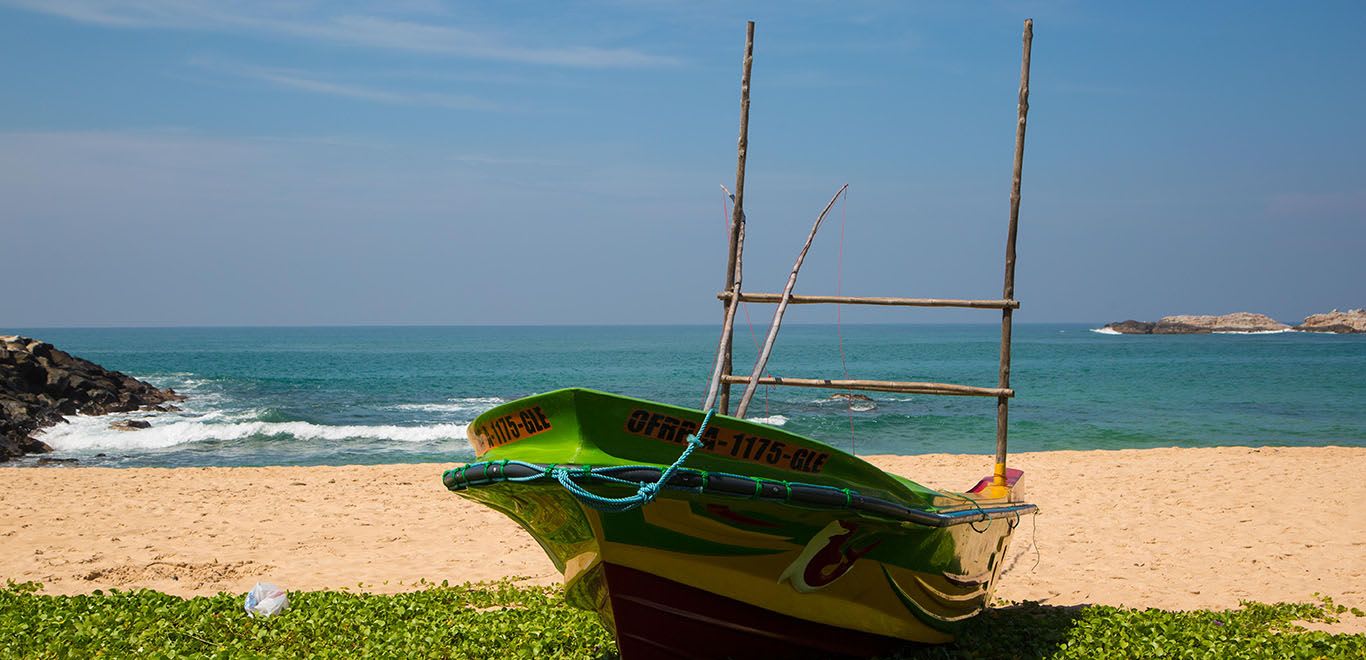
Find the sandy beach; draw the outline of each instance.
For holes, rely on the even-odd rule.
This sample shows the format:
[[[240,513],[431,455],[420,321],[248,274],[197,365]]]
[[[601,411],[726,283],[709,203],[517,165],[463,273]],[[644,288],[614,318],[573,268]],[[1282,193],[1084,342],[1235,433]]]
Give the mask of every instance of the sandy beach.
[[[534,540],[507,518],[448,493],[440,483],[441,463],[373,466],[140,469],[72,468],[0,470],[0,579],[42,582],[47,593],[85,593],[96,589],[145,587],[183,596],[248,590],[257,580],[270,580],[294,590],[341,589],[393,592],[419,588],[423,582],[476,581],[515,576],[537,583],[555,583],[559,577]],[[1360,479],[1366,448],[1230,448],[1044,452],[1014,455],[1013,465],[1025,469],[1025,493],[1043,512],[1018,531],[997,596],[1060,605],[1088,603],[1176,609],[1236,607],[1241,600],[1304,602],[1320,592],[1345,605],[1366,608],[1366,514],[1354,508],[1366,498],[1366,480]],[[963,455],[871,456],[879,466],[941,488],[962,490],[986,472],[987,458]],[[1335,630],[1366,631],[1366,619],[1349,616]]]

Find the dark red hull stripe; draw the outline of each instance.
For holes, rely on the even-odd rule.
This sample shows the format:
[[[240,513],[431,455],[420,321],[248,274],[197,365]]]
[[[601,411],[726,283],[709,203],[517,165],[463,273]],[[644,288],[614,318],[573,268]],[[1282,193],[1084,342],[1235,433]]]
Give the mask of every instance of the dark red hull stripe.
[[[609,590],[622,660],[639,660],[651,658],[703,659],[722,658],[797,658],[868,657],[887,654],[909,643],[903,640],[807,621],[725,597],[624,566],[606,563],[602,566]]]

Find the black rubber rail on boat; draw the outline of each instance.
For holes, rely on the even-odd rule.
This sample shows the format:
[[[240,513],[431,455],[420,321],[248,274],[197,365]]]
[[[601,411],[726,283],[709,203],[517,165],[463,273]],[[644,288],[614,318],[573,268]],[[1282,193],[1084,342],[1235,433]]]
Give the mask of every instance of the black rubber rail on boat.
[[[1020,503],[1003,506],[982,507],[973,502],[972,507],[950,511],[930,511],[908,507],[898,503],[865,495],[850,489],[707,472],[682,467],[666,484],[669,489],[830,509],[848,509],[897,520],[935,527],[943,527],[1012,517],[1016,519],[1037,509],[1036,505]],[[543,480],[555,482],[549,473],[551,467],[515,462],[494,461],[471,464],[466,467],[445,471],[443,484],[452,491],[510,481],[526,482]],[[624,466],[611,469],[611,477],[624,482],[651,483],[658,481],[663,469],[644,466]],[[572,477],[596,478],[586,466],[562,464],[552,467],[567,470]]]

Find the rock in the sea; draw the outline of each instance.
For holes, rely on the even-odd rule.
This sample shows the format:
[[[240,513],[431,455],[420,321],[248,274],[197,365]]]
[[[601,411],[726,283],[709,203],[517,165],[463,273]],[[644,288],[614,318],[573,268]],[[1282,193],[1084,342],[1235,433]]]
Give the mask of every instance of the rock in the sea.
[[[48,453],[53,450],[49,445],[42,441],[31,437],[25,437],[18,442],[18,448],[28,454]]]
[[[149,422],[141,420],[119,420],[110,424],[110,428],[116,430],[130,431],[149,428],[152,426]]]
[[[1124,334],[1207,334],[1217,332],[1269,332],[1289,330],[1289,326],[1262,314],[1241,312],[1225,315],[1185,315],[1167,316],[1154,323],[1129,321],[1107,324],[1106,329]]]
[[[1127,320],[1108,324],[1103,328],[1124,334],[1151,334],[1156,324],[1151,322],[1143,322],[1135,320]]]
[[[866,395],[857,393],[842,393],[832,394],[829,398],[833,400],[846,402],[850,410],[858,412],[867,412],[877,409],[877,405],[874,399]]]
[[[55,464],[74,464],[80,462],[75,458],[60,458],[42,457],[37,459],[36,465],[41,466]]]
[[[1200,334],[1216,332],[1268,332],[1289,330],[1289,326],[1262,314],[1241,312],[1218,316],[1181,315],[1164,317],[1158,321],[1153,330],[1153,334]]]
[[[30,436],[38,429],[65,421],[63,415],[77,414],[97,415],[111,412],[124,412],[162,405],[185,398],[169,389],[161,389],[118,372],[109,370],[60,350],[48,343],[20,336],[0,336],[0,463],[27,453],[43,453],[51,451],[50,446]]]
[[[1341,333],[1366,333],[1366,309],[1355,309],[1344,312],[1335,309],[1328,313],[1314,314],[1306,317],[1303,322],[1294,329],[1312,332]]]

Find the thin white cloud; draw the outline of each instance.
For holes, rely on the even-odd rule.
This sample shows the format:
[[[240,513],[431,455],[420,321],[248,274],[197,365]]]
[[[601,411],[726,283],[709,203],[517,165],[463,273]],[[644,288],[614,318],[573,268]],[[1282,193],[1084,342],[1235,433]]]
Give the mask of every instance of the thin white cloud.
[[[540,166],[557,165],[563,164],[562,162],[540,158],[520,158],[500,156],[493,156],[482,154],[472,153],[470,154],[456,154],[449,156],[449,160],[460,163],[478,165]]]
[[[497,104],[472,96],[431,93],[412,93],[394,92],[355,85],[336,83],[307,78],[293,73],[270,71],[262,71],[251,74],[255,77],[278,86],[323,94],[388,103],[414,105],[430,105],[455,109],[497,110]]]
[[[210,30],[228,32],[252,32],[371,48],[426,53],[486,60],[581,68],[646,68],[679,64],[678,58],[647,53],[636,49],[583,46],[541,47],[521,44],[518,40],[484,30],[477,31],[446,24],[423,23],[380,16],[315,10],[313,4],[262,2],[220,3],[197,0],[0,0],[1,5],[62,17],[74,21],[118,28]]]
[[[137,227],[200,224],[215,219],[233,224],[255,224],[263,214],[308,224],[347,214],[440,215],[467,207],[475,195],[492,203],[527,191],[526,169],[540,164],[536,151],[492,158],[477,149],[462,153],[460,143],[432,146],[392,145],[332,137],[215,136],[191,129],[163,128],[142,130],[0,132],[0,200],[5,200],[0,226],[38,227],[49,221],[84,227]],[[583,164],[555,169],[559,175],[591,182],[595,178]],[[8,265],[0,258],[0,272]]]
[[[468,110],[496,110],[500,107],[494,102],[476,96],[430,92],[395,91],[356,84],[326,80],[308,72],[291,69],[258,67],[229,64],[203,59],[193,59],[190,64],[199,68],[266,83],[280,88],[374,102],[399,105],[416,105]]]

